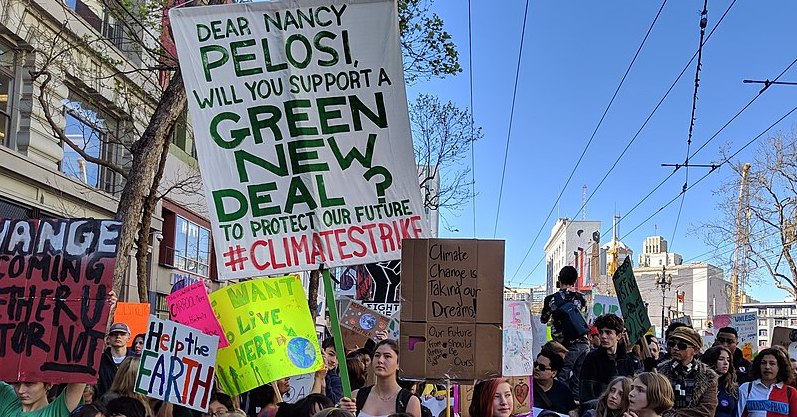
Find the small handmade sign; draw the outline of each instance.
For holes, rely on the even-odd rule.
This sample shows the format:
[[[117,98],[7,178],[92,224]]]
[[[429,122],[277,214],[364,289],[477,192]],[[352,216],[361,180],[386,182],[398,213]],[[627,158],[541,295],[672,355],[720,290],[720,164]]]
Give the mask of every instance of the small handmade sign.
[[[354,301],[349,299],[344,301],[344,305],[340,319],[340,324],[345,327],[357,333],[372,339],[376,339],[376,333],[380,331],[389,331],[389,327],[391,319]]]
[[[171,403],[206,412],[210,401],[210,396],[213,389],[218,337],[204,334],[198,330],[169,320],[162,320],[151,314],[149,318],[149,329],[145,338],[145,344],[141,358],[134,392]]]
[[[204,282],[198,281],[171,294],[166,297],[167,304],[169,309],[170,318],[176,322],[186,325],[199,330],[206,334],[219,337],[219,349],[228,346],[229,344],[219,323],[211,307],[206,288]]]

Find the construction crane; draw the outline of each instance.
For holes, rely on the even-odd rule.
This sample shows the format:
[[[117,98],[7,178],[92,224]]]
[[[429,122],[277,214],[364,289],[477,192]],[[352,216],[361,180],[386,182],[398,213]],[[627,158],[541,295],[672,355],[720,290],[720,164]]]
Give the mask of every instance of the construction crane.
[[[746,163],[742,168],[736,217],[736,225],[735,248],[733,258],[733,264],[731,274],[731,290],[730,305],[731,313],[739,313],[745,296],[745,286],[748,274],[747,261],[749,253],[749,199],[750,193],[749,174],[750,164]]]

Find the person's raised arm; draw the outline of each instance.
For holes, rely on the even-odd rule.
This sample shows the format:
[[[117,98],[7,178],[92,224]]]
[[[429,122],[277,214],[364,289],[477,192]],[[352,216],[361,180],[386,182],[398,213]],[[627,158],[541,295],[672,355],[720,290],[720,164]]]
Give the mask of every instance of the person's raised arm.
[[[64,399],[67,409],[71,412],[81,404],[83,398],[83,394],[86,384],[84,383],[71,383],[66,386],[64,393]]]

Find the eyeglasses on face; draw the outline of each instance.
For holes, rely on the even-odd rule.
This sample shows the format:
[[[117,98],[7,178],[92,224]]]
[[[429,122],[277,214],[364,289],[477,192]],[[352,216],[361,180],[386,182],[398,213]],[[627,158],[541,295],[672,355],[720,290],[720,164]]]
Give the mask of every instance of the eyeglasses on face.
[[[543,371],[554,370],[550,367],[547,367],[543,364],[536,362],[534,362],[533,366],[535,367],[533,368],[539,371]]]
[[[668,348],[671,348],[676,347],[680,350],[684,350],[691,346],[691,345],[683,341],[679,341],[674,339],[670,339],[667,343]]]

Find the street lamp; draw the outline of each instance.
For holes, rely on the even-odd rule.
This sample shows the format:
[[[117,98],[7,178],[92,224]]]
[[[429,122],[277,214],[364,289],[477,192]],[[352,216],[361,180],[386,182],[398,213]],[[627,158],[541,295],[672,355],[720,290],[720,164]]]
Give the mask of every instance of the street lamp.
[[[672,282],[672,275],[666,273],[666,265],[663,265],[661,274],[656,274],[656,286],[661,289],[662,294],[661,313],[661,318],[662,338],[664,335],[665,308],[666,291],[670,289]]]

